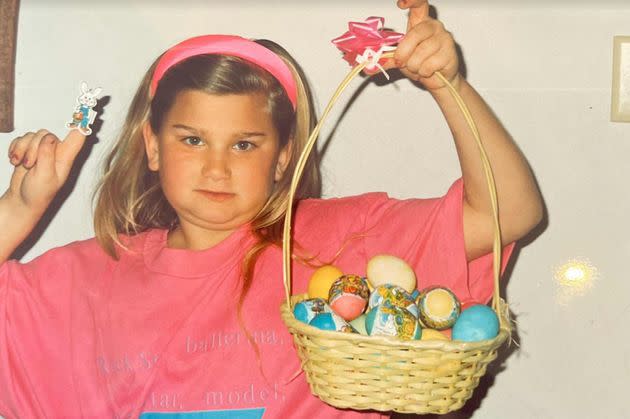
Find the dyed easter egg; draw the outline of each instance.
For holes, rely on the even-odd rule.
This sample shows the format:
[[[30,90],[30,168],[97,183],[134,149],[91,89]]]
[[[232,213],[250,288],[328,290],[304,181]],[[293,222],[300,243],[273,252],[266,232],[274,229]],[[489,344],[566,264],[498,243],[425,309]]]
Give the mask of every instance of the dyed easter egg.
[[[413,269],[403,260],[397,257],[390,255],[378,255],[371,258],[368,262],[366,271],[368,280],[374,288],[384,284],[391,284],[396,285],[402,288],[406,291],[410,293],[416,288],[416,278]]]
[[[418,309],[416,303],[410,294],[401,287],[391,284],[384,284],[375,288],[373,292],[370,295],[368,305],[370,309],[382,304],[385,300],[389,301],[392,305],[406,309],[417,318],[418,314]]]
[[[343,332],[346,333],[358,333],[355,329],[341,318],[331,311],[330,313],[322,313],[318,314],[308,323],[312,326],[322,330]]]
[[[314,298],[312,299],[304,300],[298,303],[294,306],[293,313],[297,320],[307,324],[318,314],[323,313],[330,313],[332,310],[323,298]]]
[[[353,320],[362,314],[366,307],[369,296],[369,291],[367,283],[365,279],[356,275],[343,275],[333,282],[328,297],[329,304],[333,311],[347,321]]]
[[[421,340],[432,340],[449,341],[450,339],[443,333],[437,330],[433,329],[428,329],[424,328],[426,329],[422,329],[422,333]]]
[[[421,291],[418,297],[417,302],[419,313],[419,320],[424,327],[433,329],[442,330],[452,327],[460,313],[460,303],[455,294],[446,288],[442,287],[430,287]]]
[[[350,320],[350,325],[359,333],[363,335],[368,335],[366,328],[366,314],[363,314],[351,321]]]
[[[366,331],[371,336],[393,336],[405,340],[420,339],[422,330],[417,320],[408,310],[392,305],[386,301],[382,304],[371,309],[366,316]]]
[[[315,270],[311,276],[308,285],[307,291],[309,298],[321,298],[327,300],[328,298],[330,288],[335,280],[343,275],[343,272],[338,268],[332,265],[325,265]]]
[[[499,331],[499,321],[495,312],[489,306],[483,305],[473,305],[462,312],[452,328],[452,340],[458,340],[472,342],[490,339],[496,337]]]

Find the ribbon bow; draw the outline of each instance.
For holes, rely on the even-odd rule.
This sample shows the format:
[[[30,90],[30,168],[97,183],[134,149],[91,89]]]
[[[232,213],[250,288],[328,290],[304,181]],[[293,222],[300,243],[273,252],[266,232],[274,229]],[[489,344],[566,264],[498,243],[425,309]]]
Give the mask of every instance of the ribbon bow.
[[[383,29],[384,22],[384,18],[372,16],[367,18],[364,22],[349,22],[348,26],[349,30],[342,35],[331,41],[344,53],[342,57],[352,65],[368,62],[366,68],[369,70],[376,68],[380,69],[389,80],[389,77],[379,63],[379,61],[383,52],[395,49],[394,45],[404,36],[403,34]]]

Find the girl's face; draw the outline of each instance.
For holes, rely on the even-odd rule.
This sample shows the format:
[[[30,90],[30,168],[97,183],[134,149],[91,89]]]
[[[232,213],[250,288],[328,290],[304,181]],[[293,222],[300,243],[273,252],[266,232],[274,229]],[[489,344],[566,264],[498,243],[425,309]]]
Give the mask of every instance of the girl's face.
[[[204,248],[217,243],[244,224],[252,220],[266,202],[273,189],[274,183],[280,179],[286,166],[288,158],[288,147],[280,148],[279,140],[263,95],[212,95],[201,91],[187,90],[178,94],[173,105],[165,117],[160,132],[154,133],[147,122],[144,128],[145,144],[150,170],[159,172],[163,192],[179,217],[179,228],[172,234],[180,238],[174,241],[169,240],[174,247]]]

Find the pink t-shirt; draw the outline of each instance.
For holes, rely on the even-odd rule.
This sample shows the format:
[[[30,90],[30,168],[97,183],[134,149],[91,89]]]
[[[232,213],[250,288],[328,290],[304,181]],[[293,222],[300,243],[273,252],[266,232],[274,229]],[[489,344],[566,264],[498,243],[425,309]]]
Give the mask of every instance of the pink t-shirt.
[[[218,245],[203,252],[166,248],[166,230],[152,230],[130,238],[130,251],[122,253],[118,262],[107,256],[93,239],[54,249],[24,265],[12,260],[0,266],[0,414],[8,418],[74,417],[159,418],[371,418],[386,417],[381,413],[334,409],[311,395],[289,334],[279,316],[279,306],[284,299],[280,248],[267,248],[256,265],[254,282],[242,308],[246,333],[239,325],[236,314],[241,260],[253,240],[245,226]],[[442,199],[396,201],[380,193],[337,199],[302,201],[298,207],[294,232],[300,246],[323,262],[330,262],[341,248],[341,253],[335,262],[344,272],[364,275],[367,258],[378,253],[390,253],[406,259],[416,270],[420,288],[437,283],[449,287],[464,301],[487,301],[492,293],[492,264],[490,255],[466,264],[462,227],[462,183],[458,180]],[[294,293],[304,292],[312,267],[294,264]],[[258,358],[249,340],[255,342],[260,354]],[[506,261],[513,246],[507,246]]]

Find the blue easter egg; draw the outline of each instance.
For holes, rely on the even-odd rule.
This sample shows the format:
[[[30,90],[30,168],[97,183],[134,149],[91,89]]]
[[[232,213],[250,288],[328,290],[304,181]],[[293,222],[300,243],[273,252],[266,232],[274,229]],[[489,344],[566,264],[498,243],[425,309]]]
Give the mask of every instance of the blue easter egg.
[[[495,338],[499,331],[499,321],[497,315],[490,307],[483,305],[474,305],[461,312],[452,329],[452,339],[469,342],[473,342]]]
[[[365,316],[365,328],[368,335],[372,335],[371,334],[373,327],[375,318],[378,310],[374,309],[371,309]]]
[[[297,303],[294,308],[293,313],[296,319],[304,323],[308,323],[308,317],[309,311],[303,303]]]
[[[296,319],[304,323],[309,324],[310,322],[317,314],[322,313],[330,312],[331,311],[329,307],[326,303],[324,299],[318,298],[314,298],[298,302],[294,307],[293,313]]]
[[[322,313],[317,315],[310,321],[310,325],[319,329],[323,330],[336,331],[336,325],[334,321],[333,317],[331,313]]]

